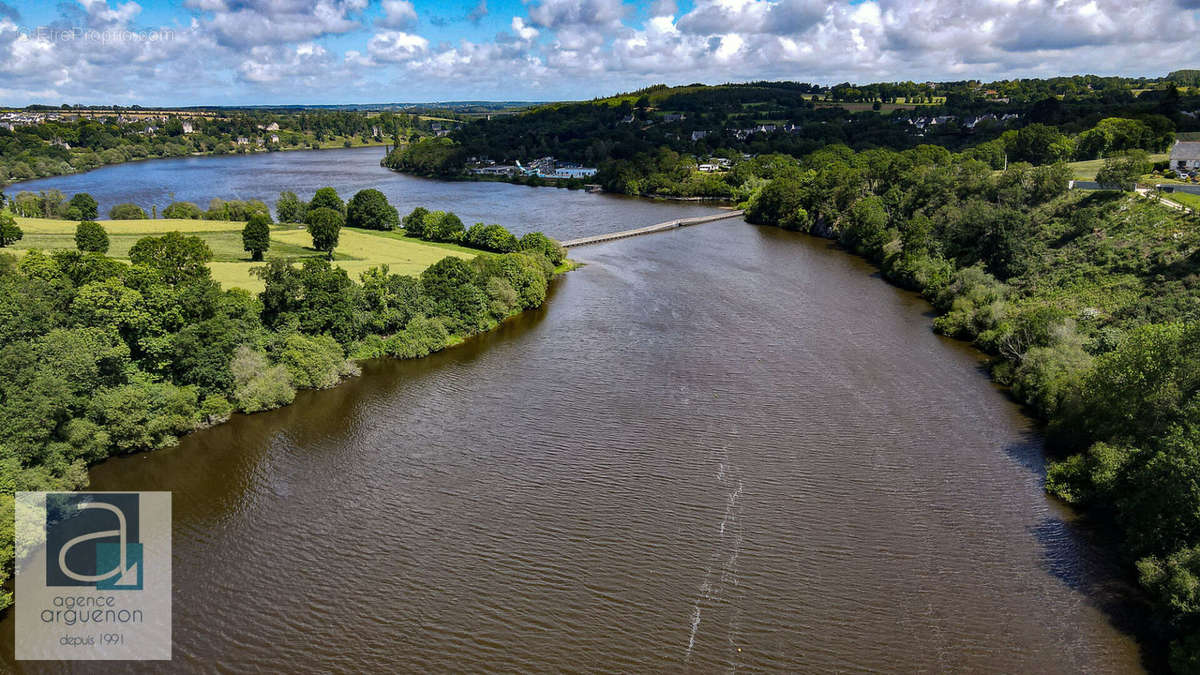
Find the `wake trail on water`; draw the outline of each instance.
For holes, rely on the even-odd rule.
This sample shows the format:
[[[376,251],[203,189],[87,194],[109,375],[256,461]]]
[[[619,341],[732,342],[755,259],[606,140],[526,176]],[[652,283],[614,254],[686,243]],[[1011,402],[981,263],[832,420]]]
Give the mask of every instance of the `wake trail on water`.
[[[736,669],[737,648],[735,637],[739,629],[740,610],[734,596],[739,586],[738,570],[737,566],[743,539],[741,523],[742,502],[744,483],[737,467],[730,466],[727,446],[719,450],[716,473],[716,478],[726,495],[723,514],[717,528],[716,545],[709,559],[693,605],[687,646],[684,657],[685,662],[690,663],[693,654],[700,625],[706,611],[711,615],[725,607],[730,613],[727,624],[726,641],[734,662],[731,671]],[[719,625],[714,616],[714,626]]]

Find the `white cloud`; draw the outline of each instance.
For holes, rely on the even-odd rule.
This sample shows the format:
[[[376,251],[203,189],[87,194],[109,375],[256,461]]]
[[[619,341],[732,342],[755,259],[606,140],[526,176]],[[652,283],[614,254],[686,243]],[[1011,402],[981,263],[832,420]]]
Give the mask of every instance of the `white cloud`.
[[[519,39],[526,41],[531,41],[537,37],[539,33],[537,29],[531,26],[527,25],[521,17],[512,17],[511,26],[513,31]]]
[[[396,29],[409,29],[417,23],[417,13],[412,3],[408,0],[384,0],[382,4],[384,15],[383,19],[379,22],[381,26]]]
[[[375,60],[381,62],[402,62],[409,61],[424,54],[427,50],[429,44],[426,39],[418,35],[397,31],[385,31],[377,34],[370,39],[367,46],[367,53]]]
[[[61,18],[53,26],[79,26],[119,35],[119,39],[91,42],[40,36],[0,5],[0,90],[13,105],[31,102],[250,103],[287,96],[293,102],[356,100],[476,98],[585,98],[653,83],[718,82],[752,79],[791,79],[819,82],[1021,77],[1089,72],[1155,75],[1185,65],[1177,55],[1193,53],[1200,28],[1195,0],[980,0],[870,0],[860,3],[805,0],[694,0],[681,11],[674,0],[656,0],[641,14],[621,0],[529,0],[515,16],[487,17],[508,28],[491,38],[435,43],[417,27],[418,10],[433,0],[384,0],[376,31],[362,25],[367,0],[186,0],[168,29],[169,39],[155,39],[142,31],[145,12],[135,0],[79,0],[59,7]],[[469,3],[481,19],[488,5]]]
[[[626,6],[619,0],[537,0],[529,5],[528,13],[533,24],[552,29],[570,25],[603,26],[611,27],[618,24],[627,11]]]
[[[343,34],[363,27],[355,15],[366,7],[366,0],[188,0],[187,5],[211,13],[212,17],[204,23],[206,28],[211,30],[221,44],[237,48],[249,48],[264,45],[302,42],[328,35]]]

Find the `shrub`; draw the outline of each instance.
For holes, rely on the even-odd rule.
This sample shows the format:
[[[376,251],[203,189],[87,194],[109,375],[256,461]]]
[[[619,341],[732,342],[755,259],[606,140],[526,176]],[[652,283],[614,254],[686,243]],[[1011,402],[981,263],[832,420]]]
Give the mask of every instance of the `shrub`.
[[[1004,316],[1006,311],[1005,298],[1007,294],[1006,287],[977,265],[958,270],[949,285],[939,291],[933,300],[934,307],[946,313],[933,321],[935,329],[948,336],[973,340],[981,333],[994,327]]]
[[[223,396],[216,394],[209,394],[201,403],[198,414],[200,420],[199,427],[211,427],[225,422],[230,418],[234,410],[233,405]]]
[[[164,209],[162,213],[163,218],[172,219],[202,219],[204,215],[203,211],[195,204],[191,202],[173,202]]]
[[[288,371],[296,388],[309,388],[322,389],[334,386],[344,378],[360,374],[357,366],[347,358],[338,342],[329,336],[306,336],[296,332],[287,337],[279,356],[279,361]]]
[[[122,203],[112,207],[109,212],[109,218],[113,220],[124,220],[147,219],[147,214],[140,206],[130,203]]]
[[[234,382],[234,400],[241,411],[249,413],[271,409],[290,404],[294,400],[295,390],[291,382],[291,377],[287,369],[279,365],[271,366],[264,354],[244,345],[236,350],[230,366]]]
[[[180,387],[167,383],[137,383],[100,391],[89,403],[89,418],[107,432],[112,446],[122,452],[149,450],[175,444],[179,436],[195,429],[197,422],[197,393],[193,387]]]
[[[451,334],[440,320],[423,317],[414,317],[404,329],[387,340],[385,348],[388,354],[397,358],[420,358],[445,347],[449,340]]]

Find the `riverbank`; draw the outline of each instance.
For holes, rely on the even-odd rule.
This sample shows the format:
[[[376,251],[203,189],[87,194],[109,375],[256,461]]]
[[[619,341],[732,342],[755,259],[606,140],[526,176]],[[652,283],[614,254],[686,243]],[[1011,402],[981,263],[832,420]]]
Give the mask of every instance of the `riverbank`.
[[[1047,425],[1049,448],[1045,487],[1051,494],[1080,509],[1111,532],[1127,576],[1138,581],[1154,607],[1153,617],[1142,623],[1153,666],[1185,672],[1200,654],[1193,637],[1200,628],[1200,617],[1188,609],[1200,555],[1200,501],[1191,486],[1197,476],[1195,411],[1200,393],[1200,287],[1194,283],[1200,271],[1200,224],[1188,215],[1137,195],[1114,192],[1068,192],[1069,167],[1014,165],[1002,173],[983,176],[979,166],[964,157],[908,168],[885,180],[851,168],[854,159],[817,155],[804,160],[810,174],[774,180],[750,201],[747,220],[830,238],[876,265],[889,282],[918,291],[934,305],[936,332],[971,343],[990,357],[989,374]],[[914,160],[898,155],[877,158],[882,164]]]
[[[204,265],[212,255],[202,240],[177,233],[140,239],[129,251],[130,263],[64,249],[51,255],[29,250],[20,260],[0,254],[0,309],[8,319],[0,331],[6,354],[18,349],[32,358],[10,367],[0,387],[0,455],[11,489],[0,496],[0,588],[12,568],[12,492],[23,490],[72,490],[87,487],[87,467],[112,456],[159,449],[177,444],[182,436],[227,422],[234,412],[253,413],[290,405],[299,390],[329,388],[360,372],[355,361],[382,357],[417,358],[460,344],[471,336],[494,330],[509,318],[543,305],[557,263],[565,269],[570,265],[533,251],[463,257],[433,246],[404,242],[438,252],[438,259],[414,277],[393,272],[384,264],[364,270],[361,284],[323,258],[307,258],[298,268],[287,259],[268,259],[258,272],[264,288],[256,297],[242,288],[222,289]],[[68,308],[60,314],[44,315],[48,302]],[[20,441],[25,453],[9,455],[13,441]],[[58,411],[47,425],[46,405]],[[376,250],[388,240],[375,239],[371,246]],[[0,592],[0,608],[12,600]]]
[[[264,148],[246,148],[236,151],[191,152],[178,155],[164,155],[152,157],[134,157],[117,162],[106,163],[80,170],[65,171],[15,180],[0,181],[0,188],[7,189],[18,188],[24,183],[59,177],[81,175],[108,168],[125,165],[175,159],[217,157],[237,157],[286,152],[338,150],[378,147],[389,147],[389,143],[374,140],[364,143],[360,141],[348,146],[342,141],[329,141],[321,143],[316,148],[309,145],[299,145],[290,147]]]
[[[615,192],[604,190],[588,180],[580,179],[549,179],[538,176],[503,176],[468,174],[440,175],[428,175],[391,167],[381,162],[381,166],[397,173],[436,180],[473,183],[478,182],[502,183],[532,187],[551,187],[560,189],[593,191],[633,198],[656,201],[667,201],[702,204],[710,204],[722,206],[735,204],[737,200],[730,198],[676,195],[666,194],[650,194]]]
[[[1067,510],[1043,496],[1037,464],[1041,446],[1037,426],[987,380],[974,349],[930,333],[927,302],[873,278],[870,266],[821,240],[731,220],[580,249],[588,266],[555,282],[546,303],[456,347],[422,359],[364,361],[364,374],[328,391],[301,392],[290,407],[235,419],[163,451],[111,459],[90,471],[94,490],[173,492],[176,659],[268,671],[282,660],[340,672],[570,670],[583,660],[623,664],[633,671],[930,671],[1138,673],[1138,646],[1106,614],[1115,583]],[[7,661],[0,643],[0,671],[39,668]],[[307,640],[280,640],[299,631]]]

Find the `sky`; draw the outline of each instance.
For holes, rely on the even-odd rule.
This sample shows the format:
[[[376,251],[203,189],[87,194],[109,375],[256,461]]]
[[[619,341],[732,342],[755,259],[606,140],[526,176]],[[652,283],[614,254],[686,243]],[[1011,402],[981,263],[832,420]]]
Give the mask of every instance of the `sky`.
[[[1159,76],[1179,68],[1200,68],[1200,0],[654,0],[444,0],[9,0],[0,2],[0,104],[239,105],[369,103],[469,100],[534,101],[588,99],[652,85],[787,79],[817,83],[983,79],[1081,74]]]

